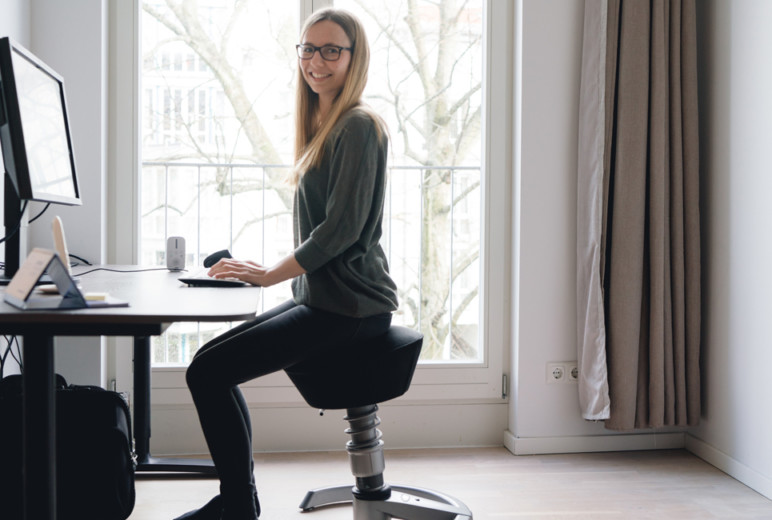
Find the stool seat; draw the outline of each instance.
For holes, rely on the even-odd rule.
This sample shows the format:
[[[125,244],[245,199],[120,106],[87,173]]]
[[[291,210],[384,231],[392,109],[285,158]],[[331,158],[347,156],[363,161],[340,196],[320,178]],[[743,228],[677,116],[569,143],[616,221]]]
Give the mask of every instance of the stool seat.
[[[341,503],[353,503],[353,520],[388,520],[394,518],[406,520],[472,520],[472,512],[462,502],[441,493],[421,488],[387,485],[383,476],[385,465],[381,433],[378,429],[377,404],[401,396],[408,390],[419,358],[423,337],[420,333],[404,327],[393,326],[381,336],[340,348],[334,355],[327,354],[289,367],[286,372],[310,406],[322,409],[346,409],[349,428],[344,431],[352,437],[346,446],[352,473],[356,483],[353,488],[349,485],[319,488],[308,492],[299,507],[304,511]]]
[[[286,369],[287,374],[310,406],[321,409],[347,409],[384,402],[403,395],[409,388],[421,350],[423,336],[414,330],[399,326],[392,326],[386,333],[370,340],[345,347],[336,355],[321,357],[302,362]]]

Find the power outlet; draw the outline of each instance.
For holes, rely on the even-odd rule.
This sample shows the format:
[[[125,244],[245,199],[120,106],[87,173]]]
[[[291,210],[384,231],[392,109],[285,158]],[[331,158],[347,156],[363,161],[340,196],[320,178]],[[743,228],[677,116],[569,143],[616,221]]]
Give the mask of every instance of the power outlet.
[[[579,372],[578,365],[575,361],[567,365],[567,378],[568,382],[576,383],[578,382]]]
[[[547,364],[547,368],[546,375],[548,383],[560,383],[564,382],[567,378],[566,367],[564,363],[556,362],[551,362]]]
[[[546,368],[546,380],[548,384],[561,383],[576,383],[578,380],[578,367],[577,362],[573,361],[567,362],[548,362]]]

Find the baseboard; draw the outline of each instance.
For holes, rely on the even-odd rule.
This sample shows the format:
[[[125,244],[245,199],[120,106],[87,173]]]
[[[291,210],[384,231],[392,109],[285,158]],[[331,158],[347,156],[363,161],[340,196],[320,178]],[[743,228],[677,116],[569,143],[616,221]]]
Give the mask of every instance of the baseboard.
[[[772,479],[759,473],[746,465],[738,461],[707,443],[691,435],[686,434],[685,447],[688,451],[747,486],[766,497],[772,500]]]
[[[685,447],[685,434],[681,432],[669,433],[652,433],[562,437],[528,438],[518,438],[509,431],[505,431],[504,446],[515,455],[555,454],[560,453],[579,453],[621,451],[633,451],[663,449],[677,449]]]

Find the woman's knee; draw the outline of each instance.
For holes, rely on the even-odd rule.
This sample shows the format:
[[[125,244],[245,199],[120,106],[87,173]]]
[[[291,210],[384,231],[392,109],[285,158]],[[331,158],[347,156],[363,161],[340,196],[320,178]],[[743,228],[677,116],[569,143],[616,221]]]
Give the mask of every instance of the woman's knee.
[[[204,373],[203,375],[202,365],[203,365],[197,357],[194,357],[187,369],[185,374],[186,380],[187,385],[189,389],[193,390],[199,386],[199,383],[203,381]]]

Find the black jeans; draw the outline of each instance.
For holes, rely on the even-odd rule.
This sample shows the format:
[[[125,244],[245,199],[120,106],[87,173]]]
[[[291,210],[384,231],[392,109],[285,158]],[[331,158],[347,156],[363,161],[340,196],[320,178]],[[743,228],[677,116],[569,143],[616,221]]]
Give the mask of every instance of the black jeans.
[[[391,322],[391,313],[364,318],[353,318],[300,305],[289,301],[247,322],[243,323],[204,345],[196,354],[187,371],[186,377],[209,449],[220,479],[220,489],[226,511],[245,511],[252,502],[255,491],[252,457],[252,431],[248,408],[238,385],[261,376],[288,368],[295,364],[319,355],[330,354],[354,341],[365,340],[385,333]]]

